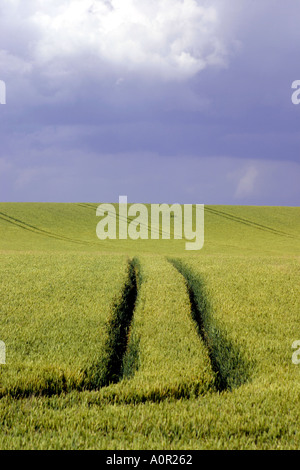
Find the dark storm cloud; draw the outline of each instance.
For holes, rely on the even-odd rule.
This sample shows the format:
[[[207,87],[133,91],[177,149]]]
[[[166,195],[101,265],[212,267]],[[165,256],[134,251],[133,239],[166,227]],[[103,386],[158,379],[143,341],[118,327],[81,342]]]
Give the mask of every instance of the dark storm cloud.
[[[127,0],[128,10],[116,14],[112,8],[116,1],[109,6],[102,2],[28,2],[27,8],[17,1],[1,4],[0,35],[0,78],[7,83],[7,104],[0,107],[0,150],[1,200],[117,200],[119,194],[127,194],[133,200],[150,202],[158,198],[163,201],[218,203],[299,204],[300,148],[300,108],[291,104],[291,82],[300,77],[296,59],[299,55],[300,34],[297,22],[300,6],[267,0],[258,3],[250,0],[222,2],[176,1],[177,12],[170,11],[171,1],[161,2],[160,18],[163,26],[153,39],[145,19],[154,12],[156,2],[136,2]],[[111,43],[103,14],[115,27]],[[135,16],[137,25],[134,31],[125,25]],[[81,10],[83,3],[91,8],[84,17]],[[62,4],[70,5],[65,13]],[[82,17],[81,30],[76,29]],[[185,23],[178,22],[183,15]],[[125,23],[120,26],[120,16]]]

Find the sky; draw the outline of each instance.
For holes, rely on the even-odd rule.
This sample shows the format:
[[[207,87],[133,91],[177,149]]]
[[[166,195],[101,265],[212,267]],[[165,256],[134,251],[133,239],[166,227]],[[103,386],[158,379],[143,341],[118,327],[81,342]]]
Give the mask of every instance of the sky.
[[[300,1],[290,0],[49,0],[0,0],[0,79],[5,85],[5,104],[0,104],[0,202],[118,202],[120,195],[126,195],[129,202],[299,206],[300,199],[300,106],[292,103],[292,83],[300,78]]]

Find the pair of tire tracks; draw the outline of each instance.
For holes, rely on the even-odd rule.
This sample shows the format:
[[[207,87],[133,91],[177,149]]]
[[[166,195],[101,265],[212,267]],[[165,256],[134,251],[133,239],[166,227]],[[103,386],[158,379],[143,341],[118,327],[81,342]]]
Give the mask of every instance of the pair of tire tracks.
[[[128,348],[128,340],[130,327],[134,314],[135,306],[138,295],[138,281],[137,277],[138,263],[135,258],[128,263],[128,278],[124,287],[121,303],[115,307],[108,326],[108,338],[104,358],[96,364],[92,365],[86,373],[84,388],[94,389],[103,387],[110,384],[119,382],[122,378],[122,366],[124,357]],[[206,346],[208,350],[212,368],[218,378],[216,384],[218,391],[228,390],[243,383],[247,380],[246,364],[242,364],[240,353],[236,353],[233,346],[218,332],[217,336],[222,338],[223,347],[224,351],[220,351],[220,344],[214,344],[208,334],[209,327],[203,317],[208,316],[207,312],[203,312],[199,298],[199,286],[192,282],[193,277],[187,267],[183,266],[178,260],[168,260],[184,278],[191,305],[191,315],[195,323],[199,336]],[[18,227],[36,234],[53,238],[59,240],[85,245],[90,245],[94,243],[68,237],[42,229],[1,212],[0,219]],[[244,223],[278,235],[291,236],[284,232],[278,231],[217,210],[205,207],[210,212],[237,222]],[[78,206],[95,211],[95,206],[87,203],[77,203]],[[228,371],[228,364],[224,364],[224,360],[234,366],[231,376],[224,374],[224,370]]]
[[[0,219],[4,221],[20,228],[24,230],[30,231],[32,233],[39,235],[44,236],[62,241],[66,241],[82,245],[95,245],[96,243],[86,241],[69,237],[46,230],[27,223],[23,221],[2,212],[0,212]]]
[[[190,314],[193,320],[199,337],[206,347],[215,377],[215,392],[231,391],[249,380],[249,365],[241,353],[225,334],[212,320],[212,316],[209,310],[209,304],[203,290],[202,281],[189,270],[180,260],[168,259],[181,276],[183,276],[190,301]],[[116,306],[108,325],[108,338],[104,355],[100,361],[87,370],[85,388],[91,390],[98,390],[104,387],[121,382],[124,376],[122,369],[125,357],[130,347],[130,333],[140,286],[142,280],[139,276],[139,263],[137,259],[132,259],[128,265],[128,276],[123,293],[120,305]],[[137,357],[132,365],[133,369],[128,375],[133,377],[138,359]],[[155,402],[165,399],[162,397],[158,400],[156,396]],[[119,400],[114,396],[113,401]],[[139,351],[134,351],[137,356]],[[110,399],[108,394],[108,402]]]
[[[35,234],[52,238],[57,240],[64,241],[87,246],[98,246],[98,242],[91,242],[74,238],[68,237],[64,235],[52,232],[27,223],[21,220],[4,213],[0,211],[0,219],[6,222]],[[206,206],[205,210],[214,215],[224,218],[233,222],[245,225],[275,235],[282,236],[294,239],[299,238],[289,233],[266,226],[238,216],[233,215],[229,213]],[[95,211],[95,206],[88,203],[76,203],[77,206]],[[114,217],[114,214],[109,213],[108,216]],[[159,229],[160,236],[163,230]],[[122,218],[128,221],[128,218]]]
[[[205,210],[210,213],[217,216],[228,219],[230,221],[246,225],[247,226],[270,233],[274,235],[284,236],[290,238],[297,239],[298,237],[296,236],[281,230],[275,229],[271,227],[251,221],[251,220],[238,216],[216,209],[206,206],[205,205]]]
[[[135,223],[134,219],[136,218],[132,217],[126,216],[128,217],[121,216],[118,212],[117,214],[107,211],[107,216],[115,219],[116,217],[120,220],[118,221],[128,222],[134,223],[136,227],[137,226],[141,225],[149,230],[149,224],[144,223],[140,222]],[[94,211],[95,213],[97,208],[92,204],[88,203],[76,203],[77,206],[86,208]],[[169,233],[161,229],[163,228],[152,228],[155,232],[162,236],[163,236],[163,234],[169,235]]]
[[[101,358],[82,371],[82,379],[78,382],[69,382],[63,371],[56,376],[45,381],[44,387],[35,390],[33,385],[29,383],[25,388],[19,387],[7,393],[17,398],[33,395],[44,396],[58,395],[76,390],[80,392],[85,391],[95,391],[104,390],[104,400],[115,403],[119,401],[129,403],[143,401],[161,401],[168,397],[163,395],[151,397],[124,397],[108,392],[105,396],[106,389],[109,385],[120,383],[124,377],[124,358],[128,359],[128,355],[132,347],[130,335],[140,288],[142,281],[141,277],[139,260],[135,258],[128,261],[127,276],[120,299],[114,306],[107,324],[107,339],[104,348],[101,352]],[[246,382],[249,377],[247,366],[240,353],[221,330],[211,325],[206,299],[200,298],[203,294],[200,280],[179,260],[167,259],[184,278],[190,301],[190,313],[199,337],[207,348],[212,368],[216,378],[214,388],[216,392],[230,391]],[[135,350],[130,365],[132,371],[127,372],[127,377],[133,377],[138,368],[139,356],[139,348],[138,343],[134,345]],[[175,399],[186,398],[178,392]],[[210,335],[210,329],[214,334],[212,338]]]
[[[213,215],[224,218],[232,222],[242,224],[252,228],[266,232],[270,234],[287,237],[287,238],[298,239],[299,237],[290,233],[267,226],[239,216],[236,216],[227,212],[206,206],[204,210]],[[77,203],[78,206],[83,207],[95,211],[95,206],[89,203]],[[127,223],[130,218],[121,217],[118,213],[117,216],[120,220],[127,220]],[[159,232],[160,236],[165,232],[160,228],[156,230]],[[108,213],[108,216],[115,217],[115,214]]]

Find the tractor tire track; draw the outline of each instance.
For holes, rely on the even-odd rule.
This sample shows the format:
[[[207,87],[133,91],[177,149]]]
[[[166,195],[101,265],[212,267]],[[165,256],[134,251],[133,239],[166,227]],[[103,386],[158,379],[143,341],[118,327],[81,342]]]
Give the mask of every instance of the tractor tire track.
[[[241,223],[247,226],[261,230],[276,235],[283,236],[294,239],[297,239],[298,237],[292,234],[286,232],[282,230],[280,230],[261,224],[242,217],[231,214],[220,210],[205,206],[205,210],[213,214],[235,222]],[[90,209],[95,211],[96,207],[91,204],[87,203],[78,203],[77,205]],[[159,227],[157,230],[161,236],[165,232]],[[117,213],[117,217],[121,220],[126,220],[118,214]],[[114,214],[108,213],[108,216],[114,217]],[[129,216],[127,220],[131,219]]]
[[[138,268],[138,262],[136,258],[128,262],[128,276],[122,294],[120,303],[115,305],[111,316],[108,323],[108,334],[106,344],[99,361],[91,365],[84,373],[85,376],[83,384],[83,388],[89,390],[96,390],[114,383],[118,383],[123,378],[123,363],[125,355],[128,349],[129,335],[137,298],[138,294],[138,280],[137,276]]]
[[[20,220],[10,216],[0,211],[0,219],[6,222],[23,229],[39,235],[45,236],[59,240],[66,241],[78,244],[85,245],[90,245],[95,243],[90,242],[72,238],[68,237],[48,231],[32,225]]]
[[[96,212],[97,207],[89,203],[76,203],[76,205],[90,209]],[[128,216],[127,218],[122,216],[121,217],[119,213],[116,213],[116,217],[120,220],[128,222],[132,222],[135,218],[133,217]],[[168,236],[168,233],[164,231],[160,226],[159,228],[153,229],[151,230],[153,230],[160,235],[167,234]],[[138,222],[137,226],[138,225],[140,225],[150,229],[150,224],[146,224]],[[109,212],[106,214],[110,217],[115,218],[115,214]]]
[[[199,336],[205,345],[207,349],[211,363],[211,365],[216,377],[215,385],[217,392],[230,391],[240,386],[248,381],[250,376],[251,365],[244,357],[242,353],[234,343],[227,336],[226,331],[218,325],[211,312],[209,301],[205,293],[203,281],[183,263],[177,259],[169,259],[169,261],[178,271],[184,278],[189,296],[191,308],[191,315],[195,323],[197,330]]]
[[[276,235],[283,236],[290,238],[296,239],[299,238],[294,235],[288,233],[281,230],[278,230],[271,227],[266,226],[238,216],[233,215],[229,213],[219,210],[210,208],[210,207],[205,206],[205,211],[207,211],[215,215],[231,220],[231,221],[241,223],[248,226]]]

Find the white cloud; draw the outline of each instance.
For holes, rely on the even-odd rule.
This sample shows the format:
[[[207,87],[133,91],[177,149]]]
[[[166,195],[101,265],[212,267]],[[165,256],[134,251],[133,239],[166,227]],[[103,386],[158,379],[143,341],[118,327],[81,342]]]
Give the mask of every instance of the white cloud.
[[[221,22],[218,13],[218,7],[203,0],[60,0],[27,0],[25,9],[21,0],[8,1],[4,0],[5,4],[3,23],[7,17],[12,22],[14,17],[31,27],[38,34],[30,48],[33,62],[39,65],[57,67],[68,67],[68,59],[84,57],[80,66],[85,69],[89,57],[99,59],[99,70],[111,65],[120,75],[124,72],[141,72],[169,80],[181,80],[192,76],[209,66],[225,66],[227,58],[227,51],[221,29]],[[6,8],[13,10],[14,14],[6,12]]]
[[[6,72],[4,73],[9,75],[16,74],[25,75],[30,73],[32,68],[31,64],[22,58],[15,55],[11,54],[6,50],[0,50],[0,70]]]
[[[247,168],[243,176],[239,180],[235,195],[236,198],[241,199],[248,197],[253,195],[255,191],[255,184],[259,173],[258,173],[257,169],[253,166]]]

